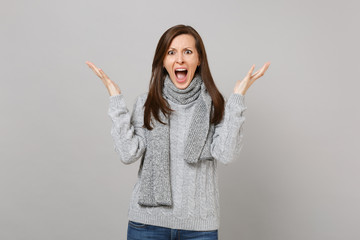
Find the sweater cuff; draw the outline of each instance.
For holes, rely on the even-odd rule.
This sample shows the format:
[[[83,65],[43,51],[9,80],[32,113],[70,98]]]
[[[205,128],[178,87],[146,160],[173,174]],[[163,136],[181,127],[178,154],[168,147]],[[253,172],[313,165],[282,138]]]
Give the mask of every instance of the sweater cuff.
[[[109,96],[109,100],[111,105],[120,106],[123,104],[124,98],[123,94],[116,94],[118,95]]]
[[[246,109],[245,100],[245,96],[241,94],[236,93],[232,93],[229,98],[228,101],[228,103],[231,107],[232,105],[236,106],[240,106],[242,109]]]

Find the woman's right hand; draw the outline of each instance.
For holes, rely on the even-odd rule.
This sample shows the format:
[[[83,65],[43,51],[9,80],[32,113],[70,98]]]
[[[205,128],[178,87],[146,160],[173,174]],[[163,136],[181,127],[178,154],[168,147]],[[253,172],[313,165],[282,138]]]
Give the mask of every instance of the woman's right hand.
[[[108,91],[110,95],[111,96],[118,95],[122,92],[121,91],[117,84],[112,81],[102,70],[98,68],[92,63],[88,61],[85,62],[103,82]]]

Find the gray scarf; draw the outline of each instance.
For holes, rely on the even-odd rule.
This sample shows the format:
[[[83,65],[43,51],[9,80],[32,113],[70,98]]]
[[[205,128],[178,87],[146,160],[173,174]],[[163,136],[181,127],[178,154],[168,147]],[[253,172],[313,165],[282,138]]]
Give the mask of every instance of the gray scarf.
[[[161,121],[167,123],[166,125],[162,124],[154,119],[154,128],[148,132],[147,147],[142,160],[143,161],[140,173],[141,174],[139,204],[145,206],[172,206],[171,185],[170,181],[169,136],[169,121],[160,110],[159,115]],[[178,89],[167,75],[164,82],[163,91],[163,96],[167,99],[178,104],[186,104],[198,100],[196,104],[194,113],[192,117],[184,151],[184,160],[190,164],[194,164],[201,160],[205,159],[209,160],[213,159],[210,152],[210,147],[214,128],[210,123],[210,114],[212,107],[212,100],[206,89],[204,84],[199,74],[197,74],[186,89]]]

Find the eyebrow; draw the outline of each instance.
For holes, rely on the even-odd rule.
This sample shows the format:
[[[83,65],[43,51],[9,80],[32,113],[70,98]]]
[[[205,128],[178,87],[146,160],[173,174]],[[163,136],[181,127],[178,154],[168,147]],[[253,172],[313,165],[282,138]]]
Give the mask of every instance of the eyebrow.
[[[186,48],[182,48],[185,49],[194,49],[191,47],[184,47]],[[172,47],[170,47],[169,50],[171,49],[175,49],[176,51],[176,48]]]

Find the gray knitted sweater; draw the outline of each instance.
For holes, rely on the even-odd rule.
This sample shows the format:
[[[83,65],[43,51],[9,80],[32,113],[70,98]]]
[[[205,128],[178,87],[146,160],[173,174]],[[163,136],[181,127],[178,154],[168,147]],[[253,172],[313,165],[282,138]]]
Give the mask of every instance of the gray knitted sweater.
[[[217,163],[227,164],[239,158],[239,154],[243,145],[242,141],[243,133],[242,127],[245,120],[243,113],[246,109],[243,95],[232,93],[226,102],[225,109],[225,115],[222,121],[216,126],[210,151],[215,161],[203,160],[195,164],[188,164],[183,158],[183,151],[189,125],[196,101],[183,105],[168,101],[171,108],[175,110],[170,116],[170,171],[173,206],[169,207],[144,207],[138,204],[140,176],[133,189],[128,212],[128,218],[132,221],[170,228],[202,231],[215,230],[219,228],[220,211],[217,172]],[[129,164],[141,159],[147,145],[147,129],[142,127],[144,114],[143,107],[148,93],[144,93],[137,97],[131,115],[127,108],[123,94],[108,97],[110,101],[108,113],[113,123],[111,130],[111,134],[114,141],[114,148],[123,163]]]

